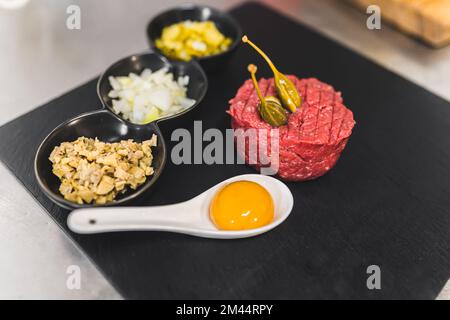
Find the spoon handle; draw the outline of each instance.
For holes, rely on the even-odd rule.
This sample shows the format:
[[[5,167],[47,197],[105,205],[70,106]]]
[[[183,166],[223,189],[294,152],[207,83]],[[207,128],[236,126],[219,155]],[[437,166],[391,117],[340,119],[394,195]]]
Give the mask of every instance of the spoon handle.
[[[74,210],[69,216],[67,222],[70,229],[75,232],[84,234],[119,231],[145,230],[162,231],[175,231],[180,228],[185,229],[189,228],[195,225],[197,216],[190,214],[189,209],[181,204],[170,205],[151,207],[128,207],[94,208]]]

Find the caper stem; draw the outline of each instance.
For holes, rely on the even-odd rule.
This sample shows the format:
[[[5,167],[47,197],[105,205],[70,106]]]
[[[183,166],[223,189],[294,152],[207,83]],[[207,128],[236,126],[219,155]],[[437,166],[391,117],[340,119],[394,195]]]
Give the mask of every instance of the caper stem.
[[[257,71],[257,66],[251,64],[249,65],[248,66],[248,70],[251,74],[251,77],[255,88],[258,96],[262,104],[264,102],[263,97],[262,95],[255,75]]]
[[[251,41],[250,41],[246,35],[245,34],[242,38],[243,43],[247,43],[255,49],[266,61],[267,62],[274,73],[278,73],[278,70],[268,56],[257,46]]]

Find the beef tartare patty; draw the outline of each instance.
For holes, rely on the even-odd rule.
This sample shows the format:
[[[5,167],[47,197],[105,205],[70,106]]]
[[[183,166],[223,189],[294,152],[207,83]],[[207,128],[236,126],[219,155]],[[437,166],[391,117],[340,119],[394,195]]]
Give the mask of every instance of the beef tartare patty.
[[[278,127],[280,140],[279,147],[279,163],[278,175],[285,180],[300,181],[315,179],[325,174],[335,165],[351,134],[355,123],[352,112],[344,106],[340,92],[336,92],[333,87],[314,78],[304,79],[299,79],[294,76],[288,78],[294,83],[302,99],[302,106],[293,113],[289,115],[288,124]],[[230,108],[228,112],[232,118],[232,128],[245,130],[253,128],[260,129],[275,130],[269,124],[262,120],[257,109],[259,101],[251,80],[247,80],[239,89],[236,96],[230,100]],[[264,96],[276,95],[276,90],[273,79],[260,79],[259,85]],[[249,164],[249,150],[248,145],[245,149],[245,161]],[[258,158],[255,166],[258,170],[262,166]]]

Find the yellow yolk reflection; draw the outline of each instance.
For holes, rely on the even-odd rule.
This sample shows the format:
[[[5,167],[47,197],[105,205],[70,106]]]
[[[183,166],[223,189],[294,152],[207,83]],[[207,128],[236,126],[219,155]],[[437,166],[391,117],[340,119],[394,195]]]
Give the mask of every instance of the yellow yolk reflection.
[[[215,225],[222,230],[241,230],[257,228],[271,223],[274,217],[274,206],[272,197],[266,189],[257,183],[249,181],[238,181],[229,184],[219,190],[212,200],[210,208],[210,216]]]

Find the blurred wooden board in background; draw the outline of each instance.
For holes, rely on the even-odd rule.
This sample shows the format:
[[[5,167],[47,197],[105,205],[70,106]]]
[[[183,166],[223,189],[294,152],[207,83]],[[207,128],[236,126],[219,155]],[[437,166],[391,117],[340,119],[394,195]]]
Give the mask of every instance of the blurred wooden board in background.
[[[365,10],[371,5],[378,5],[381,9],[382,19],[397,27],[402,31],[418,38],[424,41],[428,44],[434,47],[441,47],[450,44],[450,0],[348,0],[352,3]]]

